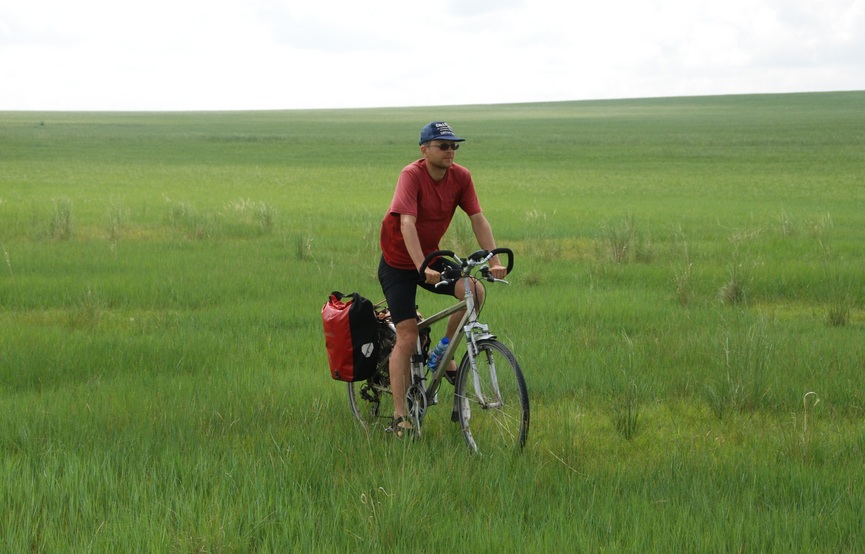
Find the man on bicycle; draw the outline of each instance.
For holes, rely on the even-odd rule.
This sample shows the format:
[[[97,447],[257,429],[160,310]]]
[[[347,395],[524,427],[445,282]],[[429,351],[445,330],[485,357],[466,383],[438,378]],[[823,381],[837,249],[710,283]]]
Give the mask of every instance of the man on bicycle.
[[[490,224],[483,214],[469,170],[453,161],[462,139],[456,135],[446,122],[432,122],[422,128],[419,141],[422,158],[406,166],[400,174],[392,201],[381,225],[380,245],[382,252],[378,275],[396,330],[396,342],[389,361],[390,384],[394,400],[393,431],[400,437],[412,427],[406,418],[405,398],[410,370],[410,359],[418,338],[416,314],[416,289],[420,286],[434,293],[452,295],[461,301],[465,295],[463,281],[435,288],[449,261],[440,259],[430,264],[423,275],[418,274],[426,255],[439,249],[439,242],[447,230],[458,207],[468,215],[478,245],[485,250],[495,249],[495,242]],[[490,260],[490,272],[494,278],[503,279],[507,271],[496,256]],[[463,313],[455,313],[449,319],[445,336],[452,340]],[[484,288],[475,281],[476,299],[479,307],[484,301]],[[456,372],[454,361],[448,369],[448,380],[452,382]]]

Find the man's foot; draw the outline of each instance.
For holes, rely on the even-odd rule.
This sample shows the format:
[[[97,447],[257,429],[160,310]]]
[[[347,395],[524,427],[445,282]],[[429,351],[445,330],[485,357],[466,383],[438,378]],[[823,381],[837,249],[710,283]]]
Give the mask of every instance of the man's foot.
[[[386,430],[386,432],[393,433],[396,437],[401,439],[407,436],[413,436],[415,431],[408,417],[404,416],[401,416],[394,419]]]
[[[450,363],[448,368],[445,373],[445,378],[451,385],[455,385],[457,374],[457,369],[456,362],[452,360]]]

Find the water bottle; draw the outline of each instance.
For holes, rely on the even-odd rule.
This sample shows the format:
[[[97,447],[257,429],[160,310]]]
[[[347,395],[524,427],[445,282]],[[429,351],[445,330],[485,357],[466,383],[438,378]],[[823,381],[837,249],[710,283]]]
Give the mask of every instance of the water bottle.
[[[438,364],[438,363],[444,355],[447,349],[449,343],[449,339],[445,336],[436,346],[434,350],[429,354],[428,363],[429,371],[434,372]]]

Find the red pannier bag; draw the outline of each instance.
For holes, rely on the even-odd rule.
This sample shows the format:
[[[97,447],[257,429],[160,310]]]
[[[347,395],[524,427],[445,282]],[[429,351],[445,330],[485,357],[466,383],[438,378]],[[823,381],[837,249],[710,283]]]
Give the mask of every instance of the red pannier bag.
[[[323,326],[331,377],[336,380],[350,382],[367,380],[375,371],[379,353],[377,320],[372,302],[356,292],[346,295],[334,290],[322,310]]]

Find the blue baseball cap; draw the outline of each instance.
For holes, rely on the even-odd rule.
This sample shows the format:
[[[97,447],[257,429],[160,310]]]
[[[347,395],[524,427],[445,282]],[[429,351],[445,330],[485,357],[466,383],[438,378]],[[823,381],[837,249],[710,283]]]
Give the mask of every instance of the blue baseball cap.
[[[432,122],[423,127],[421,131],[419,145],[434,140],[445,140],[455,142],[463,142],[465,139],[456,136],[450,126],[446,122],[440,121],[438,122]]]

